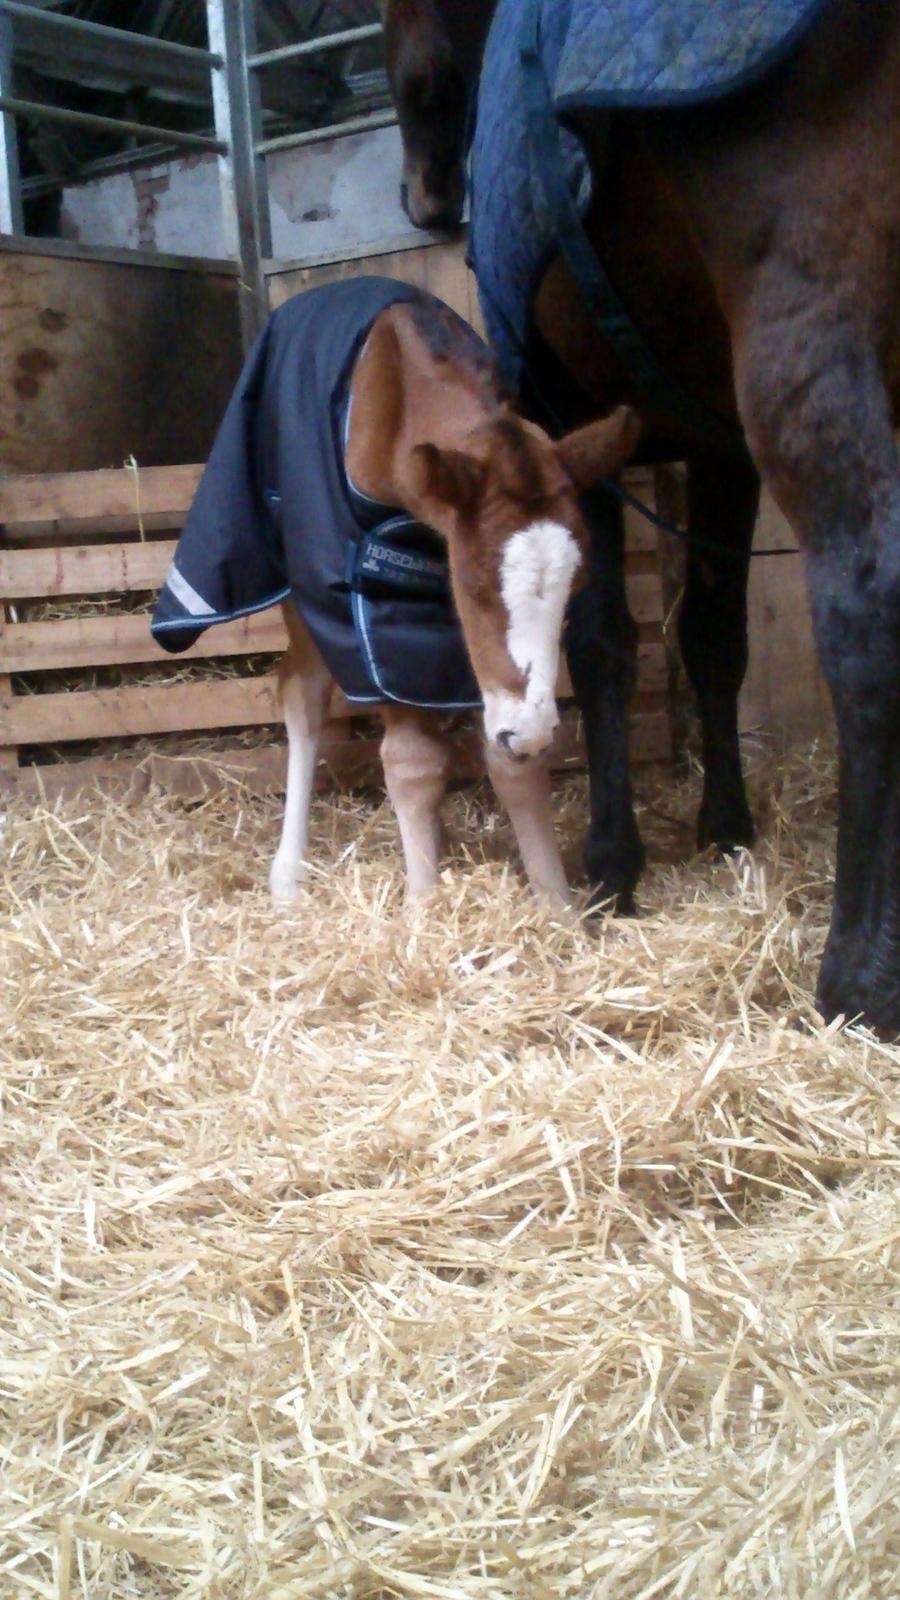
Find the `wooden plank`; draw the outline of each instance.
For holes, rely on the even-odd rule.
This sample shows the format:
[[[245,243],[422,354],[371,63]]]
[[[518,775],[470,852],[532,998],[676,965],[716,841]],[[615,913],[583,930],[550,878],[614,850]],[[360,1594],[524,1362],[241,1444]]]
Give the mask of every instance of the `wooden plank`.
[[[112,737],[209,730],[281,722],[274,673],[255,678],[179,683],[28,695],[0,694],[0,746],[52,744]]]
[[[12,623],[0,629],[0,671],[7,673],[32,673],[41,671],[166,662],[175,667],[184,662],[252,654],[281,654],[287,647],[287,634],[278,607],[254,616],[208,629],[190,649],[175,656],[165,656],[149,632],[149,616],[143,614],[66,618],[43,621]],[[638,645],[638,686],[644,690],[661,690],[667,686],[667,659],[662,643],[651,642]],[[556,690],[560,698],[572,697],[571,684],[563,664]],[[357,714],[359,709],[345,702],[340,715]]]
[[[142,735],[219,730],[238,726],[281,725],[274,673],[259,678],[156,685],[19,696],[0,694],[0,747],[52,744]],[[647,694],[636,699],[635,726],[668,721],[657,697]],[[342,716],[340,702],[330,709],[330,717]],[[349,714],[359,714],[359,708],[349,708]]]
[[[659,623],[663,620],[662,597],[660,580],[656,573],[631,574],[626,569],[626,591],[629,605],[634,621],[639,624],[651,622]]]
[[[124,790],[136,801],[154,784],[188,799],[198,799],[234,784],[258,795],[283,793],[286,756],[283,744],[189,756],[167,755],[164,748],[150,756],[123,756],[117,759],[97,758],[19,768],[15,782],[16,793],[53,800],[72,797],[91,785],[107,792]],[[327,791],[337,784],[382,788],[383,782],[377,741],[325,735],[316,780],[317,791]],[[667,761],[669,749],[667,720],[645,717],[633,719],[631,741],[631,758],[638,762]],[[476,738],[456,742],[451,774],[455,781],[479,778],[483,767]],[[554,771],[576,770],[584,761],[584,751],[579,732],[574,727],[554,763]],[[0,768],[0,789],[4,788],[4,774]],[[5,786],[8,790],[12,774],[6,774]]]
[[[210,730],[281,722],[275,673],[257,677],[220,679],[54,692],[43,694],[11,694],[8,682],[0,694],[0,747],[49,744],[127,736]],[[367,708],[351,705],[337,690],[328,711],[331,718],[346,718],[368,714]],[[636,705],[655,706],[660,698],[656,693],[639,691]]]
[[[9,475],[0,478],[0,523],[91,523],[99,519],[126,519],[129,525],[138,523],[138,508],[143,516],[182,518],[191,503],[203,469],[200,464],[139,468],[138,472],[123,468],[81,472]]]
[[[0,247],[0,371],[0,464],[6,472],[35,473],[104,469],[122,464],[133,452],[142,465],[204,460],[240,369],[237,279],[231,275],[211,277],[207,271],[166,271],[153,257],[132,268],[99,259],[60,260],[42,251],[10,255]],[[153,339],[141,336],[146,328],[154,329]]]
[[[136,544],[79,545],[61,549],[0,549],[0,595],[7,599],[128,592],[157,588],[161,585],[176,546],[175,540],[157,539]],[[636,621],[659,621],[662,617],[660,582],[655,573],[626,573],[629,601]]]
[[[164,748],[148,756],[124,755],[118,758],[95,758],[19,768],[16,790],[22,794],[46,797],[51,802],[59,796],[70,797],[87,787],[97,785],[105,792],[124,790],[137,800],[155,785],[188,799],[198,799],[227,787],[240,785],[254,794],[284,793],[286,753],[283,743],[262,747],[210,751],[208,755],[168,755]],[[340,731],[324,731],[315,787],[321,792],[339,784],[376,783],[380,772],[379,741],[349,738]]]
[[[61,259],[66,262],[111,264],[130,268],[165,269],[231,278],[239,276],[240,264],[230,258],[214,258],[121,247],[96,246],[63,239],[14,235],[0,236],[0,255],[8,253],[28,256],[37,259]]]
[[[95,543],[110,542],[130,535],[128,542],[135,542],[141,535],[148,536],[181,532],[189,507],[180,512],[150,513],[138,519],[137,515],[88,519],[62,518],[55,521],[13,522],[2,524],[8,545],[13,548],[24,546],[35,548],[48,545],[66,546],[87,542]]]
[[[230,751],[213,751],[206,757],[195,755],[188,757],[167,755],[163,747],[145,760],[151,783],[188,798],[200,798],[232,785],[240,785],[256,795],[285,792],[287,753],[283,741],[268,746]],[[323,729],[315,781],[316,791],[363,782],[368,786],[381,786],[380,738],[361,739],[349,736],[344,726],[332,725]]]
[[[635,507],[625,504],[623,511],[626,555],[630,552],[652,553],[655,557],[657,551],[659,534],[657,527]],[[622,486],[651,511],[657,511],[654,471],[650,466],[626,467],[622,477]]]
[[[286,649],[287,635],[278,606],[256,615],[208,629],[190,649],[176,656],[166,655],[150,633],[150,616],[144,613],[29,621],[10,624],[0,636],[0,671],[26,673],[54,669],[77,669],[99,666],[168,662],[174,666],[187,661],[260,653],[281,653]]]
[[[485,333],[474,276],[466,265],[464,241],[431,246],[423,255],[425,285],[430,292],[450,306],[483,338]]]
[[[353,246],[347,244],[306,257],[285,260],[269,258],[263,262],[263,271],[271,289],[282,277],[295,275],[299,272],[339,265],[348,265],[358,269],[360,263],[408,251],[420,252],[424,248],[451,248],[457,241],[427,230],[411,229],[402,234]],[[459,240],[460,245],[465,248],[465,240]]]
[[[134,544],[83,545],[60,549],[0,549],[0,595],[7,599],[130,592],[156,589],[161,586],[176,546],[176,541],[162,539]]]
[[[661,694],[667,691],[669,678],[668,657],[664,644],[658,636],[652,640],[639,643],[637,649],[637,689],[639,693]],[[561,662],[556,688],[557,699],[573,699],[573,690],[565,660]]]
[[[18,767],[18,757],[16,748],[0,748],[0,787],[14,777]],[[0,657],[10,628],[7,608],[0,603]],[[12,683],[8,668],[4,670],[0,661],[0,696],[12,696]]]
[[[797,537],[784,516],[768,492],[764,489],[761,494],[758,517],[754,533],[754,552],[759,553],[772,550],[787,551],[797,551],[799,547]]]
[[[800,553],[756,556],[751,562],[748,597],[750,651],[748,672],[740,699],[740,726],[743,732],[763,731],[779,749],[832,731],[833,715],[830,698],[818,661],[809,612],[803,557]]]
[[[117,665],[172,664],[256,654],[282,655],[287,646],[287,636],[279,608],[274,607],[250,617],[208,629],[187,651],[167,656],[151,635],[148,613],[102,615],[9,623],[0,633],[0,671],[8,673],[31,673],[49,670],[74,670]],[[638,683],[645,688],[663,689],[668,683],[667,653],[652,622],[644,626],[645,637],[638,643]],[[559,698],[572,697],[572,688],[564,662],[556,689]]]
[[[633,717],[630,725],[629,744],[630,759],[637,764],[653,762],[671,762],[672,756],[671,720],[667,711],[661,710]]]

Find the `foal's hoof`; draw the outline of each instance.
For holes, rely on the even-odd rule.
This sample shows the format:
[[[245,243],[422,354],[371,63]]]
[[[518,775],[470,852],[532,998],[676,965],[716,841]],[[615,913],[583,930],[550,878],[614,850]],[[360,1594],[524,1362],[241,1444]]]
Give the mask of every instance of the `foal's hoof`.
[[[273,901],[279,904],[287,904],[295,900],[300,892],[304,877],[304,865],[293,862],[280,863],[276,857],[270,870],[269,881],[270,891]]]

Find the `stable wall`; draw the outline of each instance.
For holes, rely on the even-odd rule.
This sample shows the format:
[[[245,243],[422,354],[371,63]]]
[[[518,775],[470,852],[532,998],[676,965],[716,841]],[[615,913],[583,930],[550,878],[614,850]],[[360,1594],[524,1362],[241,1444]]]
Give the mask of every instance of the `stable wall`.
[[[274,256],[279,259],[306,258],[395,237],[408,231],[410,225],[400,206],[398,180],[402,159],[398,128],[390,127],[272,154],[266,159]],[[74,242],[220,257],[225,252],[216,157],[191,155],[108,176],[64,189],[60,225],[62,236]]]
[[[0,245],[0,467],[0,472],[60,472],[121,465],[132,453],[142,466],[197,461],[207,453],[240,365],[236,270],[231,264],[78,250],[55,241],[15,241],[3,238]]]

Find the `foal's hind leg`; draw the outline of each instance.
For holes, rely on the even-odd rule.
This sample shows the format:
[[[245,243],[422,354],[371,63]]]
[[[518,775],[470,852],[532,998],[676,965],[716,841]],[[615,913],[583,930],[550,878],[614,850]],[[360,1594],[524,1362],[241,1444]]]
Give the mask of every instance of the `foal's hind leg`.
[[[282,608],[289,637],[289,648],[279,667],[279,679],[288,743],[287,783],[281,840],[270,871],[270,888],[274,899],[286,901],[295,897],[301,880],[308,835],[308,825],[319,738],[333,679],[295,609],[289,602]]]
[[[429,892],[437,883],[439,862],[443,844],[440,809],[446,791],[450,761],[448,741],[441,733],[436,715],[407,707],[383,706],[381,712],[385,728],[381,751],[387,791],[398,821],[407,871],[407,896],[411,899]]]
[[[595,902],[610,901],[625,914],[634,910],[634,890],[646,859],[633,809],[629,760],[629,707],[636,677],[637,630],[628,609],[624,579],[624,528],[620,505],[607,491],[599,490],[583,500],[592,535],[589,583],[571,600],[566,623],[565,642],[569,672],[585,728],[590,785],[590,823],[584,858]]]
[[[485,757],[488,773],[495,791],[512,823],[527,877],[535,896],[554,908],[570,904],[570,893],[555,836],[548,769],[541,761],[516,762],[501,755],[492,745],[485,744]]]
[[[702,733],[704,784],[698,822],[698,843],[701,849],[713,843],[725,852],[753,842],[754,828],[744,786],[738,736],[738,696],[747,666],[747,586],[750,552],[759,499],[759,476],[751,462],[696,455],[688,464],[689,530],[698,542],[688,544],[684,596],[678,620],[679,640],[685,667],[697,697]]]

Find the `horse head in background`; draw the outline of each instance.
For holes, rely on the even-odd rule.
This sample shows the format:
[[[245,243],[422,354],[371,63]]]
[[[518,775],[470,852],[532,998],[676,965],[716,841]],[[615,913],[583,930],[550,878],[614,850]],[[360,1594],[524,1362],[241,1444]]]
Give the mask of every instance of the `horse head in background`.
[[[414,226],[424,228],[453,228],[460,224],[465,199],[464,154],[470,92],[476,80],[495,0],[456,0],[446,5],[437,0],[384,0],[384,39],[387,74],[398,116],[404,148],[404,165],[401,186],[402,204]]]

